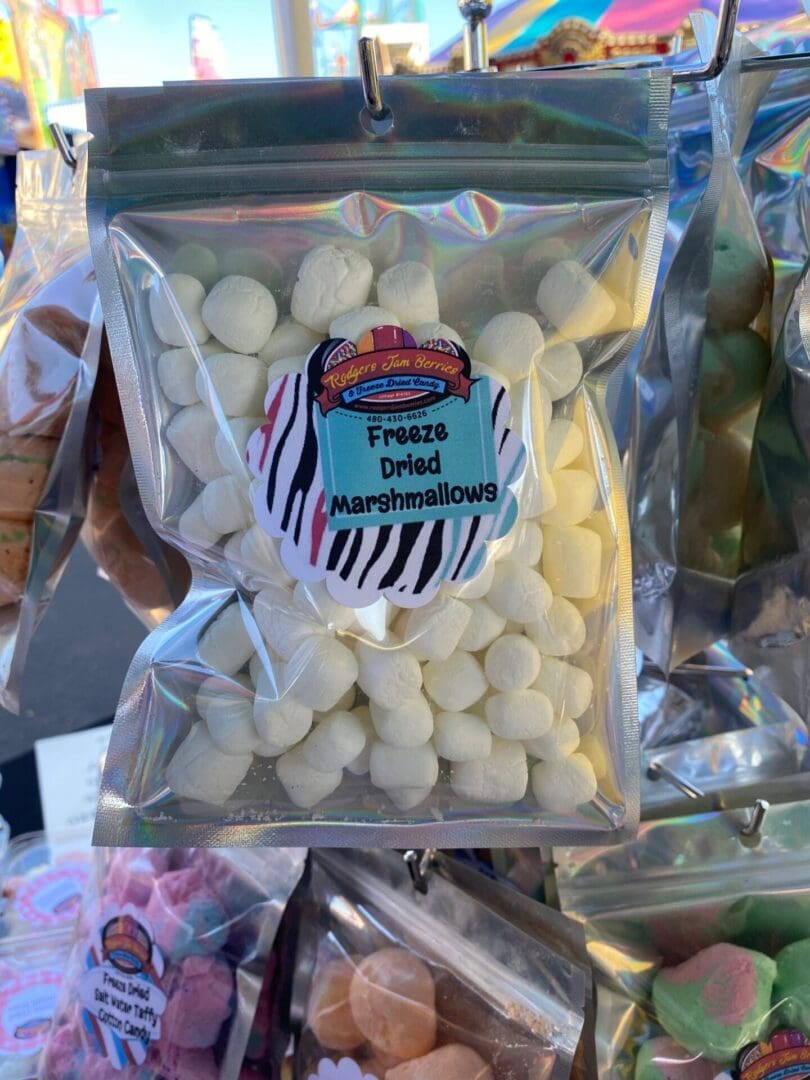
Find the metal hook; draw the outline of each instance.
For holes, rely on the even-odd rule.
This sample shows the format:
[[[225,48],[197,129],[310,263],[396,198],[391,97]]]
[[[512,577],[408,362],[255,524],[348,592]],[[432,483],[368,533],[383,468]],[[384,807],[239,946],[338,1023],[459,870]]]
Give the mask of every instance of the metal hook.
[[[754,676],[754,672],[751,668],[746,666],[732,667],[720,665],[686,662],[673,669],[672,674],[685,674],[701,676],[739,677],[748,680]]]
[[[652,781],[664,780],[690,799],[699,799],[704,797],[704,792],[681,777],[660,761],[651,761],[648,766],[646,776]]]
[[[361,37],[358,43],[360,74],[366,108],[372,120],[378,122],[384,121],[391,118],[392,114],[390,109],[384,104],[380,85],[376,43],[375,38]]]
[[[810,65],[810,53],[798,53],[780,54],[776,53],[755,57],[749,57],[742,60],[741,65],[742,71],[747,73],[762,70],[769,70],[773,68],[780,70],[799,69]]]
[[[751,811],[748,822],[744,825],[740,827],[739,833],[741,841],[744,843],[748,842],[748,846],[754,846],[759,843],[760,839],[761,827],[770,808],[770,803],[763,799],[757,799]]]
[[[712,55],[704,66],[694,68],[674,69],[673,74],[673,83],[690,83],[710,81],[718,77],[727,65],[732,49],[740,0],[722,0],[718,13],[718,27]]]
[[[77,167],[77,158],[69,142],[65,132],[61,124],[55,122],[48,125],[50,133],[59,152],[65,163],[71,170],[75,171]]]
[[[425,849],[410,849],[404,853],[403,858],[409,870],[414,889],[422,894],[426,895],[428,891],[427,875],[436,855],[436,849],[432,848]]]
[[[465,21],[463,46],[464,50],[464,69],[469,72],[489,70],[489,55],[486,25],[486,20],[492,9],[492,0],[458,0],[458,8]]]

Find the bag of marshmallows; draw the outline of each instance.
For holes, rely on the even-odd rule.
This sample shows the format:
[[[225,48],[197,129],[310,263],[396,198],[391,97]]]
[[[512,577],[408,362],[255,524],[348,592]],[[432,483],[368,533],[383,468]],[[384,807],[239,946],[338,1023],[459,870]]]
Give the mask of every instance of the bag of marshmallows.
[[[345,79],[94,92],[89,103],[93,143],[89,204],[93,248],[134,465],[147,515],[158,533],[183,551],[194,570],[194,586],[179,611],[148,638],[129,671],[107,760],[97,841],[250,844],[304,843],[454,846],[475,824],[477,843],[608,837],[634,826],[637,815],[637,744],[626,506],[615,448],[602,405],[607,375],[633,344],[646,318],[666,221],[666,73],[395,79],[386,84],[387,120],[364,115],[359,83]]]

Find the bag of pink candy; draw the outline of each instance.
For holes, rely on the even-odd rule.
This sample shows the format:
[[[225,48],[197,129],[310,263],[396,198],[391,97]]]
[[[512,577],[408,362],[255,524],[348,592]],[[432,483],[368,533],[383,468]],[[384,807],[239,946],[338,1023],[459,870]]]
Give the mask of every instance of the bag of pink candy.
[[[59,1004],[40,1063],[39,1080],[215,1080],[238,1076],[247,1050],[267,963],[285,906],[304,869],[304,849],[281,849],[261,858],[250,852],[199,849],[177,850],[144,848],[100,850],[95,873],[88,884],[62,986]]]

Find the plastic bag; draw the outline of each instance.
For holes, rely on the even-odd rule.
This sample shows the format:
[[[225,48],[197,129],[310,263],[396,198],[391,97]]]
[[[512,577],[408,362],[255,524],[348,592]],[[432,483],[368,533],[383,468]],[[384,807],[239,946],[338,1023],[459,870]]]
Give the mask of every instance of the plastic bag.
[[[0,705],[18,711],[20,681],[31,638],[47,607],[76,538],[84,511],[88,467],[85,424],[99,356],[102,315],[88,243],[84,201],[86,181],[87,145],[77,147],[78,166],[72,172],[57,151],[22,152],[17,157],[17,235],[0,288]]]
[[[810,884],[807,877],[810,803],[771,806],[756,837],[748,838],[740,832],[750,819],[749,811],[686,817],[642,825],[637,841],[607,849],[554,849],[561,909],[584,924],[597,979],[597,1050],[600,1076],[646,1080],[669,1075],[698,1079],[732,1075],[722,1070],[736,1068],[738,1080],[804,1074],[810,1064]],[[792,1064],[796,1072],[779,1072]]]
[[[252,1025],[267,960],[285,906],[304,869],[305,850],[289,848],[262,855],[222,850],[111,849],[98,853],[97,873],[86,891],[55,1018],[40,1064],[40,1080],[87,1080],[104,1077],[176,1080],[212,1080],[238,1077]]]
[[[182,549],[195,569],[195,585],[182,609],[145,643],[128,674],[106,768],[97,833],[99,842],[160,836],[168,843],[283,843],[289,829],[313,844],[455,842],[475,823],[480,844],[615,833],[636,823],[637,749],[624,498],[603,403],[603,382],[644,325],[661,244],[666,202],[665,139],[668,74],[394,79],[388,86],[394,129],[374,139],[358,119],[358,83],[339,81],[182,87],[90,95],[94,157],[89,212],[119,389],[145,508],[157,531]]]
[[[568,1077],[582,1026],[586,974],[437,873],[430,875],[424,895],[416,891],[402,859],[394,854],[363,852],[344,853],[313,851],[309,896],[296,966],[293,1018],[301,1023],[294,1074],[304,1080],[366,1078],[390,1080],[511,1077],[515,1079]]]

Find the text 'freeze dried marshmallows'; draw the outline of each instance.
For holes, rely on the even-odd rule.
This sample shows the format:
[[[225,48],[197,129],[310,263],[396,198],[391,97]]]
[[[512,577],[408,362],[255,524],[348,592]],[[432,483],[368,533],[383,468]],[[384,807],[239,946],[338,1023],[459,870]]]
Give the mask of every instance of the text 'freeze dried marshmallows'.
[[[419,194],[409,160],[407,190],[373,194],[374,154],[390,152],[383,144],[353,143],[372,154],[363,186],[329,202],[301,189],[293,197],[224,191],[209,202],[115,210],[113,302],[138,313],[130,347],[139,375],[128,427],[148,432],[148,453],[134,453],[150,515],[195,567],[195,587],[173,621],[147,641],[133,667],[121,710],[146,725],[141,744],[157,747],[136,784],[128,751],[114,737],[107,774],[134,813],[102,813],[98,835],[164,828],[185,843],[284,843],[287,825],[316,845],[460,838],[470,824],[531,842],[547,827],[564,836],[621,831],[637,814],[629,763],[634,736],[626,528],[620,473],[602,402],[602,368],[624,355],[646,308],[665,188],[651,200],[652,176],[639,185],[637,146],[626,179],[614,168],[620,198],[589,195],[582,182],[598,150],[572,145],[552,197],[479,192],[448,179],[460,165],[446,161],[437,192]],[[477,129],[503,154],[500,126],[514,124],[485,83],[470,107],[488,117]],[[459,107],[441,82],[433,86],[431,110],[411,101],[428,130],[443,115],[442,132]],[[320,185],[351,176],[348,158],[331,159],[337,144],[318,145]],[[272,170],[274,184],[316,179],[309,150],[290,169]],[[520,84],[520,98],[539,125],[546,113],[534,86]],[[580,117],[583,97],[561,81],[559,107]],[[552,153],[530,126],[514,138],[542,156]],[[272,97],[266,117],[286,115],[271,86],[244,92]],[[593,205],[599,245],[573,206]],[[638,97],[627,115],[644,114],[642,146],[655,128]],[[275,125],[280,162],[291,134]],[[345,105],[343,84],[317,83]],[[578,192],[571,203],[558,200],[567,182]],[[133,372],[120,351],[118,377]],[[645,72],[646,95],[658,84]]]

